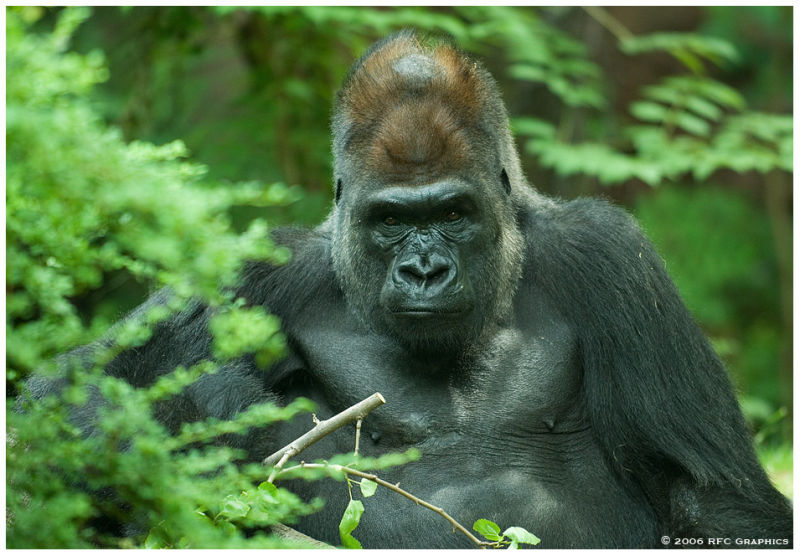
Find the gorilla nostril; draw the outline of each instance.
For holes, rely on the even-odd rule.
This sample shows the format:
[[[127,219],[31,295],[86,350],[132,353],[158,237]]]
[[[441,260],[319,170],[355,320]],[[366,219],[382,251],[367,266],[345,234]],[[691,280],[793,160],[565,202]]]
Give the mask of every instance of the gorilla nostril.
[[[433,285],[444,280],[449,273],[449,266],[442,264],[432,268],[427,272],[426,277],[426,283],[429,285]]]
[[[409,284],[416,285],[418,286],[424,284],[426,277],[425,273],[416,265],[409,264],[407,265],[401,265],[398,269],[398,273],[401,280]]]

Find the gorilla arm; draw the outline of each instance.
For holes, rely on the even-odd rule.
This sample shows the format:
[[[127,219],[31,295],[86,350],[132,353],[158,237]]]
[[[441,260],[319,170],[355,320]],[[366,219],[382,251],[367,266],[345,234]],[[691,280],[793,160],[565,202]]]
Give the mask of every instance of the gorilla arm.
[[[628,214],[602,201],[584,199],[535,209],[528,220],[528,266],[522,281],[547,292],[576,331],[584,376],[584,395],[590,421],[606,457],[622,478],[643,489],[672,536],[719,536],[735,538],[792,538],[792,510],[786,499],[773,488],[756,458],[752,442],[724,367],[682,302],[658,255]]]
[[[215,311],[195,301],[189,301],[183,309],[154,326],[149,339],[141,345],[123,350],[104,366],[105,374],[122,379],[136,387],[149,387],[160,377],[182,366],[187,368],[204,360],[212,360],[211,339],[208,323]],[[264,388],[264,374],[255,367],[251,356],[224,362],[216,373],[204,375],[181,392],[152,406],[154,417],[173,433],[178,431],[183,423],[203,420],[210,417],[222,420],[230,419],[251,405],[266,402],[276,402],[277,397]],[[34,375],[25,383],[32,397],[37,399],[60,392],[71,382],[71,370],[75,365],[89,369],[100,351],[113,346],[118,329],[133,321],[144,321],[149,310],[168,304],[171,296],[170,290],[166,288],[157,292],[110,329],[104,337],[91,344],[77,348],[57,358],[58,374],[53,377]],[[228,435],[220,438],[220,442],[245,451],[249,460],[256,461],[269,454],[272,448],[265,430],[253,428],[245,435]],[[96,428],[97,410],[107,403],[96,387],[90,384],[88,403],[71,408],[71,420],[88,435]],[[275,366],[279,368],[293,363],[290,357]]]
[[[234,359],[222,365],[218,372],[203,376],[179,394],[154,406],[155,417],[174,433],[183,423],[201,420],[211,417],[223,420],[232,418],[252,404],[278,401],[270,386],[300,366],[297,356],[289,349],[287,356],[273,365],[269,372],[258,369],[250,356]],[[184,309],[170,316],[153,327],[150,337],[141,345],[123,350],[104,366],[104,373],[124,380],[136,387],[146,387],[179,366],[188,367],[213,358],[209,322],[215,310],[195,301],[189,301]],[[286,315],[289,311],[304,306],[321,293],[319,288],[330,287],[334,278],[321,272],[318,263],[330,255],[320,251],[328,244],[312,231],[288,230],[274,231],[277,240],[293,249],[293,260],[286,265],[278,267],[261,262],[246,264],[241,285],[235,294],[246,299],[249,305],[267,305],[267,310]],[[70,369],[74,366],[90,368],[98,352],[113,345],[117,330],[130,322],[144,320],[151,309],[168,304],[171,296],[170,289],[166,288],[157,292],[110,329],[104,337],[91,344],[77,348],[57,358],[58,373],[52,377],[33,374],[25,384],[35,400],[59,392],[70,383]],[[226,442],[248,451],[248,460],[259,461],[278,447],[267,441],[263,431],[253,430],[250,434],[225,438]],[[72,410],[72,420],[89,435],[94,428],[97,410],[106,403],[94,386],[90,386],[89,402]]]

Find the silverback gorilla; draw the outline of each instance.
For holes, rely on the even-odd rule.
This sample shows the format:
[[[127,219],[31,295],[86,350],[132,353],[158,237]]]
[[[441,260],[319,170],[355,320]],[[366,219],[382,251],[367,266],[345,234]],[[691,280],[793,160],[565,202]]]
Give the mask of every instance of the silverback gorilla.
[[[661,261],[629,215],[601,200],[583,199],[566,202],[539,195],[523,177],[499,91],[488,72],[450,46],[426,47],[409,31],[378,42],[352,68],[337,99],[333,119],[335,203],[327,220],[313,230],[282,230],[274,236],[294,253],[291,263],[277,267],[254,262],[245,269],[238,295],[280,316],[291,353],[265,373],[244,359],[190,387],[160,418],[169,426],[210,416],[229,417],[253,402],[306,396],[317,402],[319,416],[331,416],[377,391],[389,402],[364,420],[362,450],[367,456],[419,447],[421,460],[383,473],[385,479],[442,508],[468,527],[478,518],[527,528],[542,539],[541,547],[662,547],[661,538],[787,539],[791,546],[792,508],[772,486],[758,462],[726,371],[682,302]],[[198,305],[160,324],[148,344],[119,355],[106,370],[137,385],[151,384],[159,374],[209,357],[208,309]],[[441,518],[386,490],[369,499],[356,535],[366,548],[467,547],[467,539],[449,532]],[[303,497],[320,496],[328,502],[324,510],[299,522],[298,530],[338,545],[337,525],[347,500],[340,482],[291,483]],[[252,433],[240,441],[256,461],[304,433],[307,422]],[[353,431],[341,429],[303,454],[309,460],[352,450]],[[144,305],[164,302],[164,292]],[[38,384],[40,394],[52,386]]]

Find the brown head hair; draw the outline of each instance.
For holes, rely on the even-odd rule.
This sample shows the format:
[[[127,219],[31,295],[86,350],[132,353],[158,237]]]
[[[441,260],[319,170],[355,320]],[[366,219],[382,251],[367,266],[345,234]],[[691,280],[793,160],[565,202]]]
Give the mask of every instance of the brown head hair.
[[[411,180],[420,175],[444,174],[462,168],[478,147],[471,138],[481,134],[490,138],[486,143],[497,145],[496,133],[498,119],[507,129],[507,118],[494,81],[481,66],[450,45],[425,46],[413,32],[405,31],[388,37],[374,45],[351,69],[337,98],[333,120],[335,165],[339,169],[353,151],[361,169],[389,180]]]

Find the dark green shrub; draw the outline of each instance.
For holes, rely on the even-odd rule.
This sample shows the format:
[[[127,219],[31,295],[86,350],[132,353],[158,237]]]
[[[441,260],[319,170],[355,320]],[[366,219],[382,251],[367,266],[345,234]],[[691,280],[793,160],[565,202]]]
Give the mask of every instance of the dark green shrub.
[[[297,191],[281,185],[237,184],[215,186],[204,181],[205,168],[187,161],[183,144],[125,143],[117,131],[105,125],[88,99],[92,86],[107,77],[101,52],[80,55],[66,52],[71,33],[90,12],[81,8],[62,10],[53,30],[36,34],[30,29],[42,13],[37,7],[7,10],[7,382],[26,411],[17,413],[11,400],[7,409],[7,546],[13,548],[172,546],[177,547],[271,547],[287,545],[262,529],[271,523],[286,522],[315,509],[285,490],[261,485],[267,475],[261,466],[236,466],[237,451],[209,443],[220,435],[236,433],[311,409],[311,402],[299,401],[285,408],[254,406],[230,422],[193,424],[174,438],[152,417],[151,404],[176,393],[202,374],[217,370],[212,363],[175,371],[147,389],[136,389],[93,368],[69,369],[69,387],[27,408],[23,379],[33,370],[46,375],[54,372],[52,358],[67,348],[93,339],[110,324],[105,316],[84,323],[73,300],[101,285],[113,273],[125,272],[149,287],[168,285],[177,293],[175,302],[148,315],[143,323],[129,323],[115,331],[119,346],[140,344],[149,336],[149,326],[182,307],[187,298],[198,298],[219,308],[217,350],[221,357],[234,357],[258,344],[262,362],[280,353],[282,342],[275,319],[258,310],[241,310],[219,287],[233,284],[243,259],[285,260],[288,254],[267,240],[265,222],[256,219],[242,235],[232,231],[227,212],[234,205],[278,205],[297,199]],[[87,438],[69,421],[70,412],[82,411],[95,387],[109,402],[99,412],[95,432]],[[101,534],[93,518],[110,515],[124,522],[137,515],[139,536]],[[124,509],[91,492],[112,487],[128,507]],[[245,535],[237,524],[257,529],[257,534]],[[98,363],[114,354],[100,349]]]

